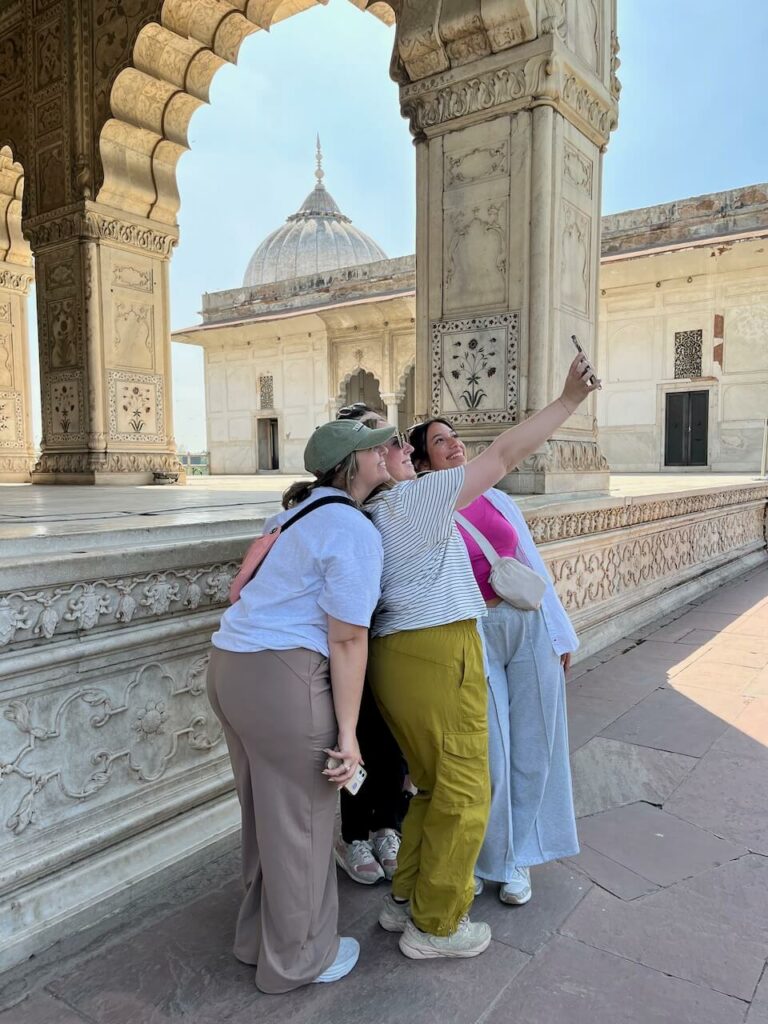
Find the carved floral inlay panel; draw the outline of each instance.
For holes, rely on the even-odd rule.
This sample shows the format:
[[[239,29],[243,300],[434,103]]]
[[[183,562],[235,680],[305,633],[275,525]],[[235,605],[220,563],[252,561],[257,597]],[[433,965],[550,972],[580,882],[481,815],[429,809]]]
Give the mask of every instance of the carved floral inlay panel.
[[[152,306],[146,303],[117,301],[114,307],[114,327],[113,350],[116,361],[125,365],[153,369],[153,352],[155,340],[154,327],[154,311]]]
[[[12,344],[12,338],[10,334],[4,334],[0,333],[0,387],[9,387],[13,385]]]
[[[63,441],[81,439],[83,407],[84,407],[82,375],[80,370],[51,373],[48,377],[44,403],[45,421],[47,425],[46,436],[49,441]]]
[[[23,439],[22,394],[16,390],[4,389],[0,391],[0,449],[7,448],[18,448],[21,444]],[[0,358],[3,352],[0,348]]]
[[[452,312],[481,308],[485,305],[496,307],[504,302],[507,290],[509,204],[507,199],[496,199],[475,204],[468,210],[453,210],[445,214],[445,244],[444,275],[445,281],[444,310]]]
[[[131,792],[132,787],[159,782],[172,767],[195,766],[222,742],[222,731],[204,696],[208,655],[194,655],[191,661],[154,661],[109,680],[82,685],[53,700],[48,695],[10,700],[3,705],[3,720],[15,729],[4,725],[4,739],[0,762],[0,828],[18,837],[31,827],[43,828],[80,811],[80,806],[110,787],[117,791],[110,797]],[[17,742],[8,742],[15,732]]]
[[[110,438],[116,440],[161,443],[165,442],[164,425],[163,377],[155,374],[139,374],[118,370],[110,370],[108,374],[109,384],[109,416]]]
[[[446,415],[458,424],[497,423],[514,422],[517,416],[518,378],[519,313],[510,313],[431,322],[431,415]]]
[[[17,591],[0,595],[0,647],[42,640],[62,639],[77,633],[87,633],[97,628],[111,627],[192,611],[220,607],[228,601],[230,583],[238,568],[235,563],[216,564],[196,568],[150,573],[141,576],[106,578],[31,591]]]

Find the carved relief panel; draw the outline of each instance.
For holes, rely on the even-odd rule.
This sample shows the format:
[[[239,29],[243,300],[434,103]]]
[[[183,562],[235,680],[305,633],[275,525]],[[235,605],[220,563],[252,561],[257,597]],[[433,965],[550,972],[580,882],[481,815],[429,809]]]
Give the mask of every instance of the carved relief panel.
[[[108,289],[105,293],[105,318],[111,325],[105,344],[107,365],[153,371],[162,368],[162,359],[158,362],[156,349],[158,344],[157,327],[159,313],[155,288],[155,268],[152,261],[137,254],[128,254],[115,249],[104,252]]]
[[[431,415],[445,415],[458,424],[507,423],[517,420],[518,391],[519,315],[516,311],[501,314],[435,321],[431,324]]]
[[[564,198],[561,202],[560,217],[560,260],[561,304],[577,313],[588,315],[590,311],[591,265],[591,224],[590,217]]]

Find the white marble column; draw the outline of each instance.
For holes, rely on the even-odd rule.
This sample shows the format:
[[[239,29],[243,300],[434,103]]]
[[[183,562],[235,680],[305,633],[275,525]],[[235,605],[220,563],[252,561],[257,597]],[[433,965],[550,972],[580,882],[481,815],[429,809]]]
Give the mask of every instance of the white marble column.
[[[395,70],[401,85],[401,103],[417,142],[417,414],[450,416],[474,449],[488,443],[506,425],[517,422],[557,397],[574,351],[569,339],[575,333],[588,351],[596,350],[596,337],[602,153],[617,119],[615,0],[549,0],[537,4],[521,0],[489,5],[478,0],[429,0],[414,10],[407,6],[399,18]],[[502,485],[515,492],[555,492],[603,489],[608,482],[608,465],[599,448],[593,400]]]

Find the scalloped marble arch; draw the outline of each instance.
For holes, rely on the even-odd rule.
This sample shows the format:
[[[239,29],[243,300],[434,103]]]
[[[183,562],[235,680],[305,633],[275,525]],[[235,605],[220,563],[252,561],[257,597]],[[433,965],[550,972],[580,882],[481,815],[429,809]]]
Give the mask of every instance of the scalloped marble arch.
[[[21,231],[22,201],[24,182],[24,171],[22,165],[14,160],[13,152],[9,146],[1,146],[0,151],[0,263],[9,263],[24,266],[32,265],[32,258],[29,244],[23,236]]]
[[[241,44],[249,35],[328,0],[165,0],[158,20],[145,25],[138,34],[133,51],[132,65],[119,73],[111,89],[111,118],[102,126],[99,143],[104,177],[96,200],[106,206],[165,224],[175,224],[180,203],[175,172],[180,157],[188,148],[187,128],[194,112],[208,101],[210,85],[216,72],[226,63],[236,63]],[[367,0],[350,0],[358,9],[368,9],[387,24],[394,24],[394,13],[387,3]]]

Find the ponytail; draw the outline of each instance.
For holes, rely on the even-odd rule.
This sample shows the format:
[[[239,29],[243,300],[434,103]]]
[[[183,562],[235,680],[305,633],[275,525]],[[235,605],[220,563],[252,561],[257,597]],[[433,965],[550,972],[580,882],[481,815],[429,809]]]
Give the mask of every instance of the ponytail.
[[[295,507],[308,499],[317,487],[333,487],[350,492],[352,482],[357,472],[357,464],[356,453],[353,452],[339,464],[323,473],[313,480],[300,480],[291,485],[282,495],[282,505],[285,510]]]

